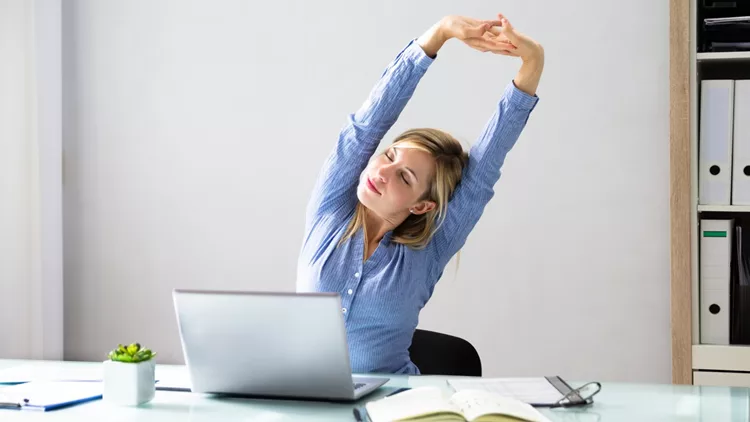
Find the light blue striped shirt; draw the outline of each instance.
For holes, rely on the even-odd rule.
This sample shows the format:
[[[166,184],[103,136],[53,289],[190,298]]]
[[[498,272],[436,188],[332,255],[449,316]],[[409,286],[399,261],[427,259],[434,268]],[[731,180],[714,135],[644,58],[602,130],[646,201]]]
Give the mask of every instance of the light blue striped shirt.
[[[421,78],[433,61],[413,39],[387,67],[365,102],[355,113],[349,115],[333,150],[327,159],[317,180],[307,208],[305,233],[298,263],[297,292],[335,292],[340,294],[352,369],[353,373],[396,373],[419,374],[419,369],[411,362],[408,350],[422,308],[426,305],[449,260],[463,245],[494,193],[493,186],[499,179],[501,166],[523,129],[538,99],[516,88],[512,81],[508,84],[481,136],[471,148],[469,162],[448,206],[446,220],[425,249],[417,250],[391,242],[392,231],[387,233],[369,259],[363,262],[364,246],[362,229],[342,245],[338,245],[354,213],[358,199],[356,193],[359,176],[376,150],[382,138],[395,122],[412,95]]]

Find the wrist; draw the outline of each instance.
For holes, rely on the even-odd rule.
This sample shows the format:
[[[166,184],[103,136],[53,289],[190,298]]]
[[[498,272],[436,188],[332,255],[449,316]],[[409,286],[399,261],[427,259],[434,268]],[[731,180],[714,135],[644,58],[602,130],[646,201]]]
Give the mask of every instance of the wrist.
[[[437,54],[438,51],[449,38],[445,26],[442,20],[434,25],[418,38],[417,42],[429,57],[434,58]]]
[[[544,61],[544,51],[542,46],[537,44],[532,50],[530,54],[521,57],[522,61],[530,65],[543,65]]]
[[[443,43],[448,41],[449,39],[453,37],[450,33],[451,23],[451,16],[444,17],[434,25],[435,31],[436,31],[436,35]]]

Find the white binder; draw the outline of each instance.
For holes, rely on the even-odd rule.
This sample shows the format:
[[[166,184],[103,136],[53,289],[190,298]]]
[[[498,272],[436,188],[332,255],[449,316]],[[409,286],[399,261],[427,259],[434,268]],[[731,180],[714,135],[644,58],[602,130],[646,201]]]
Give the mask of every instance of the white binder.
[[[730,294],[731,272],[731,258],[734,221],[732,219],[718,220],[701,219],[700,231],[700,344],[707,344],[728,345],[730,336]]]
[[[734,80],[702,80],[701,86],[700,122],[699,141],[699,203],[710,205],[729,205],[731,200],[733,112],[734,102]]]
[[[734,117],[733,150],[732,204],[741,205],[750,205],[750,80],[735,80],[734,97]]]

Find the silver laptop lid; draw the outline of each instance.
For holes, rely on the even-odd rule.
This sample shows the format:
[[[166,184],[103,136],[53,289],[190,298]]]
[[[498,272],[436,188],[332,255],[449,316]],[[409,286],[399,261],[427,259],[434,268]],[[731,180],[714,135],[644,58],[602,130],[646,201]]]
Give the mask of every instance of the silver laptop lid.
[[[192,390],[196,392],[299,397],[319,397],[323,398],[348,397],[352,395],[352,377],[339,294],[331,293],[288,293],[187,290],[175,289],[173,296],[184,357],[191,378]]]

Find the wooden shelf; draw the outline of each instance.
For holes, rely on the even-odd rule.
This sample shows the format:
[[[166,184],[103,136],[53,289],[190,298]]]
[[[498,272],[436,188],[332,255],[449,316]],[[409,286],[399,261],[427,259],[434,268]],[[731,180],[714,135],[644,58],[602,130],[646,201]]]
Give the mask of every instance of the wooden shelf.
[[[739,52],[711,52],[697,53],[696,57],[699,62],[706,61],[729,60],[737,61],[746,60],[750,60],[750,52],[746,51]]]
[[[692,346],[692,366],[694,370],[732,371],[745,372],[750,371],[750,346],[740,345],[705,345],[701,344]]]
[[[750,205],[698,205],[698,211],[701,212],[750,212]]]

